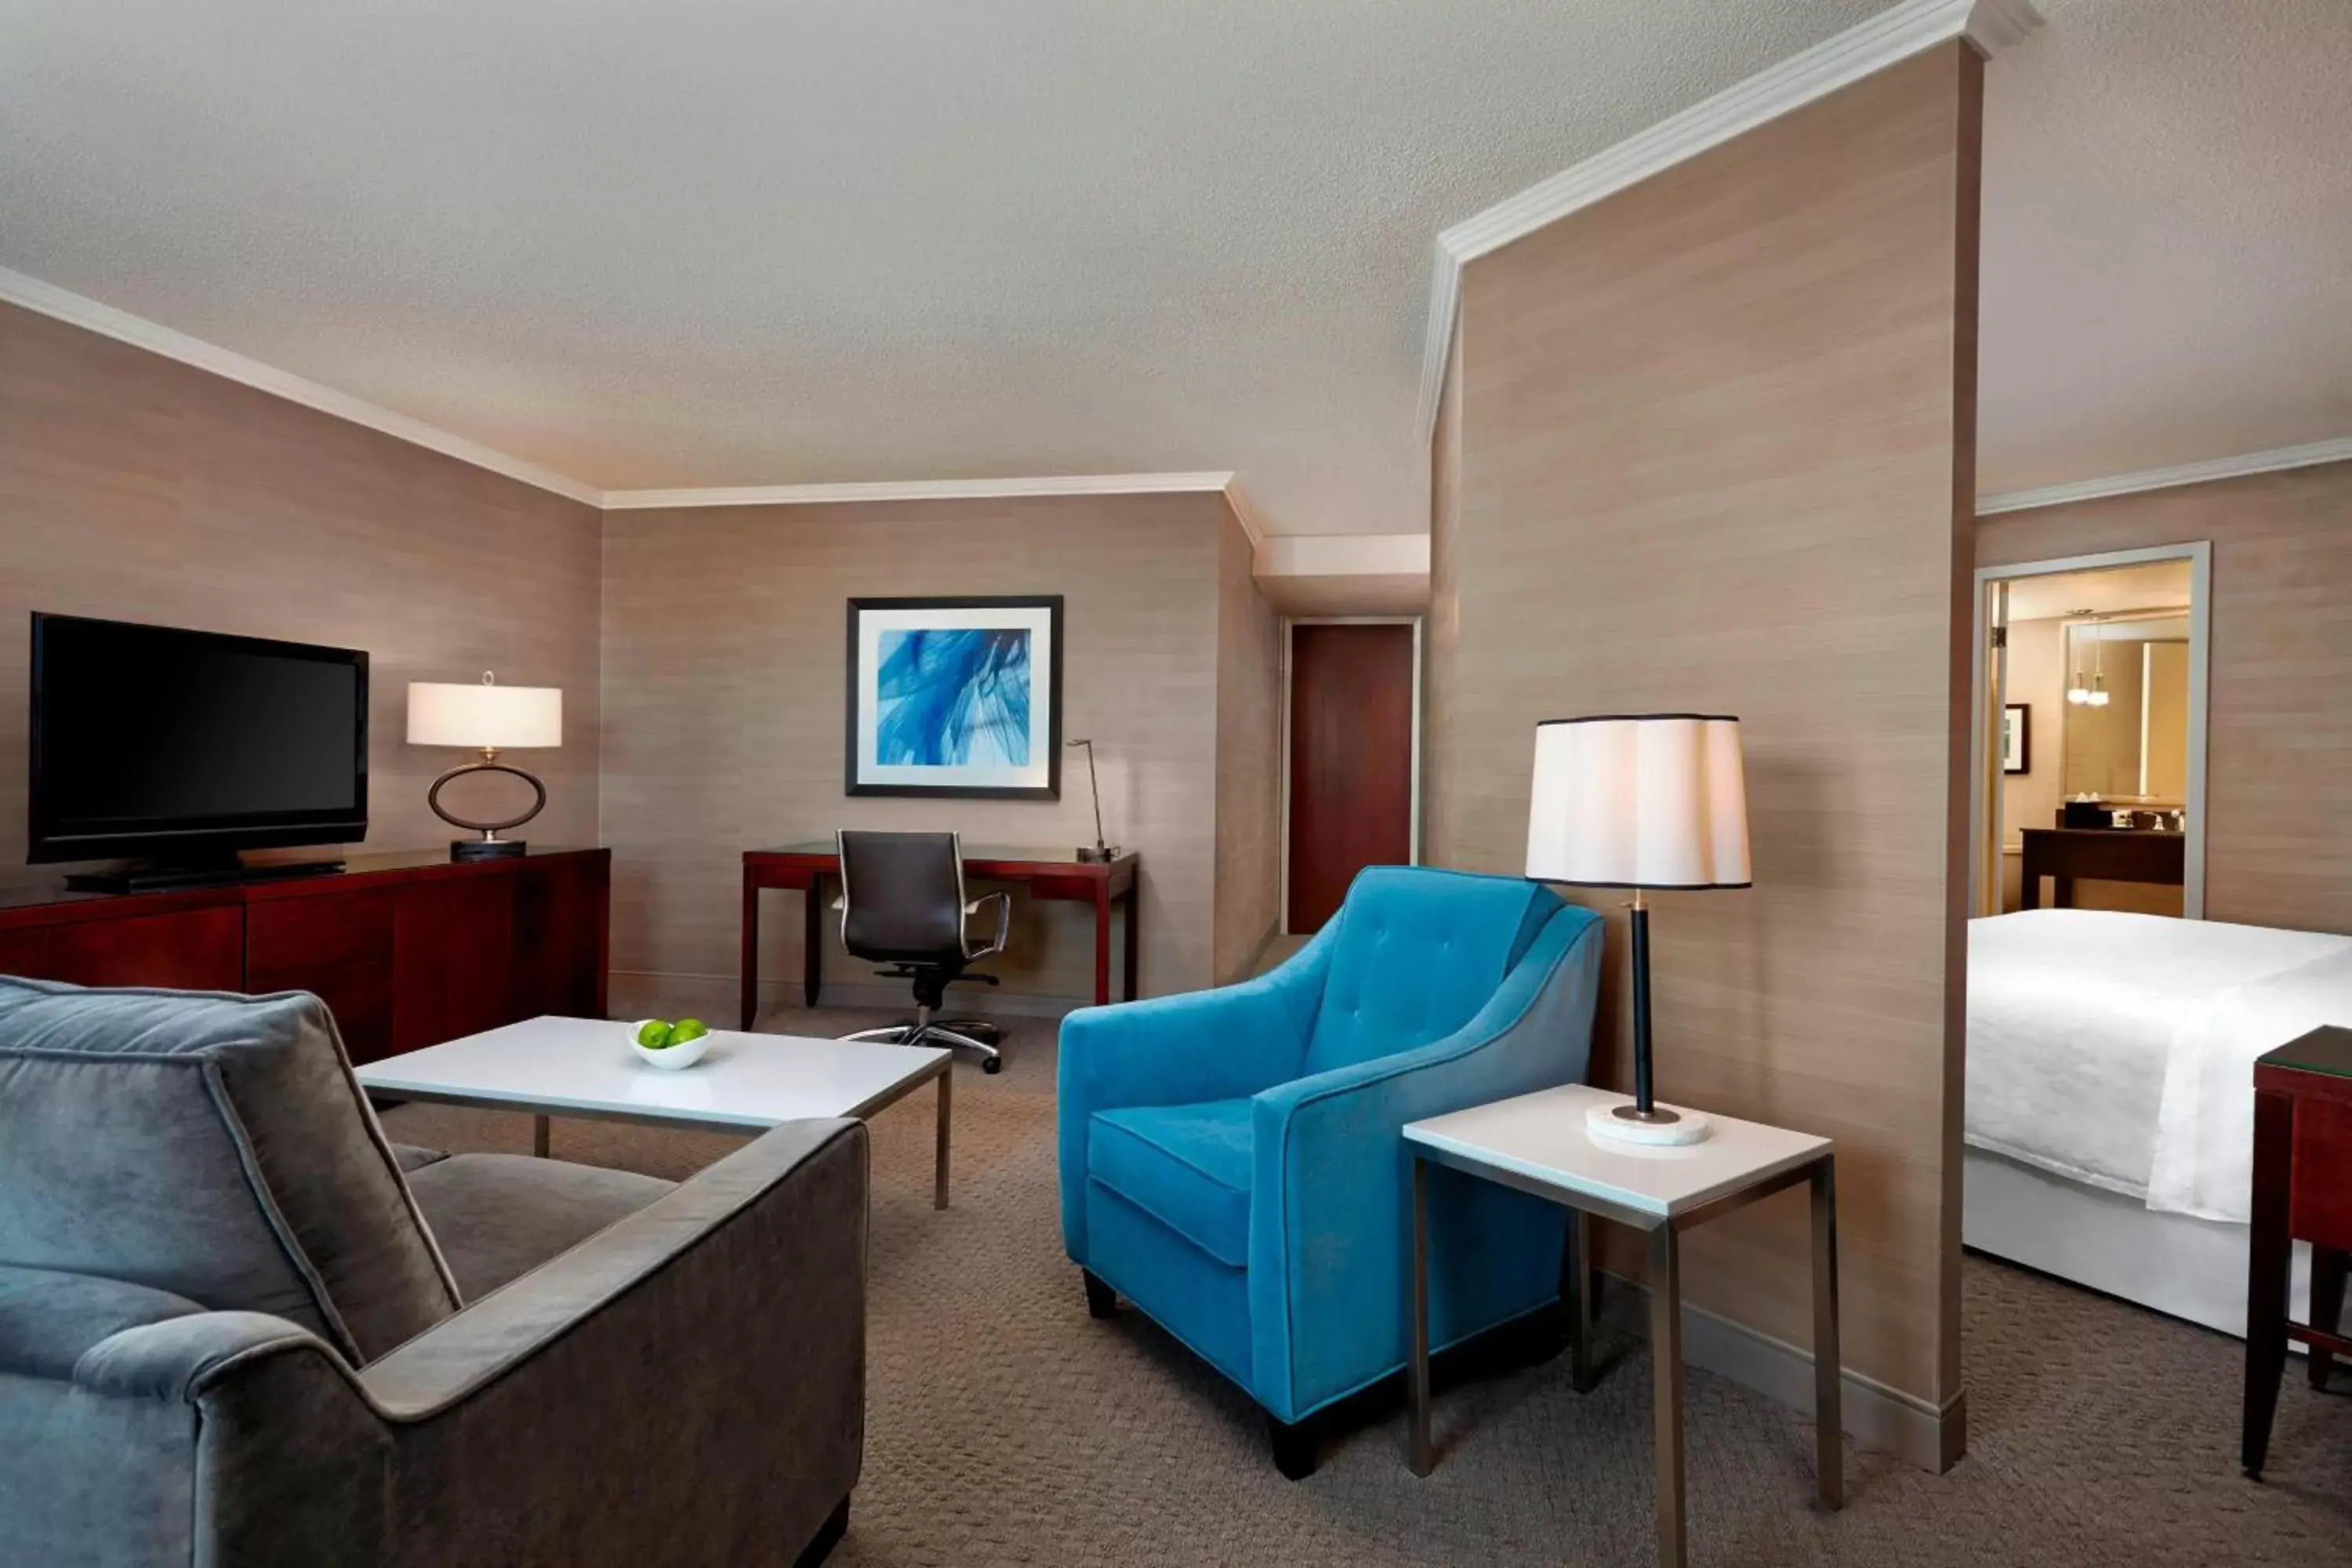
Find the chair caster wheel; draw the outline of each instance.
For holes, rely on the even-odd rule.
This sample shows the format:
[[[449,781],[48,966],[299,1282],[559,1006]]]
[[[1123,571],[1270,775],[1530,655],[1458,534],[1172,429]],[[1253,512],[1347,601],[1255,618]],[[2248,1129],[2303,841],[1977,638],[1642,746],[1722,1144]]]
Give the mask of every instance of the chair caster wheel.
[[[1003,1066],[1002,1057],[991,1057],[983,1059],[982,1068],[983,1074],[993,1075],[1001,1072]]]

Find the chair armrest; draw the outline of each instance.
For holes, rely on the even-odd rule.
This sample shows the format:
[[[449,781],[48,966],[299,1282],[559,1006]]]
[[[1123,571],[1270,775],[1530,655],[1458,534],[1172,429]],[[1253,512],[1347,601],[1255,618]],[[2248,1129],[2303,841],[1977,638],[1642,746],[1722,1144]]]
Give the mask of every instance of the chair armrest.
[[[1058,1155],[1065,1242],[1073,1258],[1085,1261],[1085,1193],[1087,1124],[1097,1111],[1141,1106],[1192,1103],[1244,1097],[1296,1075],[1301,1064],[1328,973],[1334,921],[1284,963],[1251,980],[1223,988],[1074,1011],[1061,1026],[1057,1074]]]
[[[0,1263],[0,1372],[70,1380],[80,1358],[95,1346],[125,1330],[204,1312],[201,1305],[166,1290],[114,1279]]]
[[[1481,1011],[1454,1034],[1420,1047],[1271,1087],[1254,1097],[1250,1279],[1255,1392],[1276,1415],[1292,1420],[1402,1363],[1406,1349],[1410,1309],[1402,1286],[1410,1259],[1411,1163],[1400,1133],[1407,1122],[1586,1078],[1600,973],[1604,926],[1591,911],[1565,904],[1550,919]],[[1376,1347],[1368,1371],[1363,1346]]]
[[[530,1371],[533,1359],[570,1351],[570,1340],[596,1337],[602,1313],[622,1304],[638,1317],[678,1311],[681,1346],[740,1330],[744,1350],[766,1341],[770,1352],[791,1363],[820,1348],[784,1307],[812,1287],[838,1286],[852,1299],[862,1347],[867,1142],[865,1125],[850,1120],[814,1120],[781,1124],[642,1209],[387,1353],[360,1373],[370,1395],[396,1421],[426,1421],[506,1376]],[[762,1253],[756,1237],[762,1211],[792,1208],[791,1220],[816,1234],[793,1234],[777,1252]],[[827,1188],[835,1203],[781,1203],[800,1182],[818,1180],[827,1163],[838,1168]],[[689,1281],[667,1271],[689,1258],[698,1265],[698,1285],[722,1287],[706,1297],[686,1293]],[[816,1258],[841,1252],[824,1265],[828,1270],[849,1265],[835,1280],[809,1273]],[[666,1374],[637,1396],[659,1399]]]
[[[253,1313],[207,1313],[124,1331],[82,1355],[76,1379],[103,1394],[186,1399],[200,1406],[198,1530],[221,1562],[266,1565],[362,1561],[399,1567],[478,1560],[491,1542],[500,1562],[665,1561],[674,1556],[679,1520],[694,1520],[709,1561],[760,1561],[797,1551],[855,1484],[862,1463],[868,1137],[862,1122],[828,1120],[782,1124],[607,1229],[352,1373],[325,1343],[289,1323]]]
[[[1008,893],[999,891],[984,895],[966,905],[964,912],[967,918],[992,901],[997,907],[997,919],[994,937],[975,947],[967,942],[966,959],[973,961],[1003,952],[1009,938],[1011,899]]]

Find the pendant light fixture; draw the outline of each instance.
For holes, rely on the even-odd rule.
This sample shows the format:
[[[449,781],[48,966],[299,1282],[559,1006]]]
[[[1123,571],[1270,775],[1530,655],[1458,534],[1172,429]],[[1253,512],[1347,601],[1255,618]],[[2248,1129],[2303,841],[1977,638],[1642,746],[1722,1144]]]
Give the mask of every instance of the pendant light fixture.
[[[2110,695],[2105,687],[2104,675],[2104,623],[2095,624],[2095,664],[2092,686],[2085,700],[2090,707],[2103,708],[2110,703]]]
[[[2092,689],[2081,667],[2079,657],[2079,639],[2070,634],[2068,640],[2070,652],[2075,656],[2069,660],[2074,666],[2073,675],[2065,692],[2065,700],[2069,705],[2081,706],[2089,703],[2092,699]],[[2086,609],[2074,612],[2076,616],[2086,616],[2091,613]],[[2080,626],[2073,629],[2079,632]]]

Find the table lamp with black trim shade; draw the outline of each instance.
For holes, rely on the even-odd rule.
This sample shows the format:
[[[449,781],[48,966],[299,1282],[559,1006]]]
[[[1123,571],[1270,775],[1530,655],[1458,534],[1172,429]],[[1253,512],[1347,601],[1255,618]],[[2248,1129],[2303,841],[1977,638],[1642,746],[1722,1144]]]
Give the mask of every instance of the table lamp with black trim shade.
[[[1537,730],[1526,873],[1532,879],[1574,886],[1631,889],[1634,1101],[1630,1105],[1594,1108],[1587,1121],[1592,1133],[1633,1143],[1695,1143],[1708,1135],[1704,1116],[1657,1105],[1653,1093],[1647,890],[1746,888],[1750,885],[1750,863],[1739,724],[1736,718],[1691,712],[1596,716],[1544,721]]]
[[[435,814],[453,826],[474,831],[479,837],[451,842],[451,859],[464,861],[517,857],[527,852],[523,841],[499,836],[534,817],[546,804],[546,787],[533,773],[499,760],[501,750],[560,747],[562,730],[562,689],[499,686],[487,670],[478,684],[416,682],[408,685],[407,742],[413,745],[467,747],[479,751],[480,758],[441,773],[429,788],[426,802]],[[444,787],[461,776],[482,772],[501,772],[522,779],[535,792],[532,805],[518,816],[488,823],[459,816],[445,809],[439,801]]]

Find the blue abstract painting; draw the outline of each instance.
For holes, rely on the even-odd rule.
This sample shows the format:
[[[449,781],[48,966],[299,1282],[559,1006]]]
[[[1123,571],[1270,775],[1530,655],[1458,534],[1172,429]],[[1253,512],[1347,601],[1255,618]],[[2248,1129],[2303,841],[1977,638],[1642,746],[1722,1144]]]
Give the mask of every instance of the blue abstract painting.
[[[849,699],[845,790],[850,795],[951,795],[1059,799],[1063,602],[1059,595],[967,596],[849,600]]]
[[[884,630],[877,641],[875,761],[882,764],[931,767],[1027,766],[1030,761],[1034,672],[1030,632],[1024,627]]]

